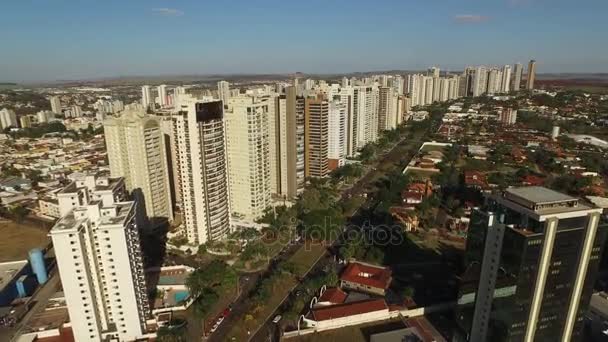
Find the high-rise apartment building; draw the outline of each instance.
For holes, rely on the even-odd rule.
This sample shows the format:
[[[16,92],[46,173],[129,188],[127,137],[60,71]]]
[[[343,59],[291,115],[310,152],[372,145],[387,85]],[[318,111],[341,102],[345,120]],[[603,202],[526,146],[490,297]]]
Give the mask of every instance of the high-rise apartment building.
[[[459,292],[456,318],[460,331],[458,340],[477,341],[581,341],[584,315],[588,307],[606,235],[607,223],[601,220],[602,209],[586,204],[580,200],[542,187],[508,188],[504,193],[488,196],[486,205],[472,214],[465,255],[465,271]]]
[[[316,98],[306,98],[305,103],[305,173],[306,177],[324,177],[329,174],[328,153],[329,146],[328,142],[329,124],[329,101],[319,94]]]
[[[378,113],[378,127],[380,131],[392,129],[393,125],[391,121],[392,100],[393,96],[393,89],[389,87],[380,87],[379,90]]]
[[[531,60],[528,65],[528,71],[526,83],[526,90],[530,90],[534,89],[535,78],[536,70],[536,62],[535,60]]]
[[[502,80],[500,90],[501,93],[507,93],[510,91],[511,79],[511,66],[509,65],[505,65],[502,70]]]
[[[19,118],[21,128],[28,128],[32,126],[32,121],[31,116],[27,115],[24,115]]]
[[[71,326],[75,341],[104,341],[109,340],[132,341],[142,337],[146,330],[146,319],[149,314],[148,299],[139,236],[136,205],[133,201],[125,201],[124,179],[120,178],[111,178],[89,175],[75,180],[69,185],[57,194],[61,216],[50,232],[69,315]]]
[[[51,96],[50,99],[51,110],[53,113],[60,114],[62,113],[62,106],[61,101],[59,96]]]
[[[487,89],[486,93],[489,94],[494,94],[499,92],[499,86],[501,83],[501,78],[499,75],[499,71],[493,68],[489,70],[488,75],[487,85]]]
[[[166,107],[168,104],[168,98],[167,94],[166,85],[164,84],[157,86],[158,97],[159,99],[159,103],[161,107]]]
[[[434,90],[435,85],[434,84],[435,79],[433,77],[427,76],[425,77],[424,78],[424,97],[421,96],[424,100],[423,104],[430,104],[433,102]]]
[[[174,161],[177,165],[177,175],[180,186],[183,218],[188,241],[193,244],[200,244],[225,238],[230,231],[229,212],[229,196],[225,145],[225,130],[223,116],[223,105],[221,101],[214,101],[211,97],[199,100],[190,96],[178,96],[177,113],[173,116],[175,149],[177,157]]]
[[[230,83],[226,81],[219,81],[217,84],[218,94],[218,98],[223,102],[224,106],[226,106],[230,97]]]
[[[352,124],[348,129],[352,129],[353,153],[364,147],[367,143],[376,141],[378,132],[378,87],[374,86],[355,86],[353,89],[353,99]]]
[[[440,68],[433,66],[435,67],[431,67],[428,69],[427,76],[429,76],[435,78],[441,77],[440,76]]]
[[[347,152],[347,107],[345,103],[341,101],[339,96],[330,102],[329,102],[328,125],[328,166],[330,170],[334,170],[344,165]]]
[[[227,154],[231,213],[235,214],[245,221],[254,222],[263,216],[265,209],[271,206],[271,188],[269,138],[269,108],[274,98],[270,97],[239,96],[229,99],[224,114],[226,125]]]
[[[476,68],[474,74],[473,78],[472,91],[472,96],[475,97],[481,96],[487,92],[488,82],[488,71],[485,67],[481,66]]]
[[[148,115],[143,110],[126,110],[120,117],[107,119],[104,123],[104,131],[111,173],[112,177],[124,177],[127,189],[137,201],[139,206],[149,219],[163,218],[173,221],[173,215],[169,178],[169,168],[167,160],[165,137],[161,131],[159,118]]]
[[[151,89],[149,85],[146,85],[142,86],[142,96],[141,103],[143,107],[145,110],[150,109],[154,109],[154,98],[153,98]]]
[[[523,76],[523,66],[521,63],[517,63],[516,65],[515,63],[514,73],[513,88],[511,88],[515,91],[519,91],[521,87],[521,83]]]
[[[9,127],[12,127],[17,128],[17,120],[15,112],[11,109],[3,108],[5,109],[0,110],[0,128],[3,130]]]
[[[287,86],[284,93],[274,98],[274,106],[269,106],[269,128],[270,136],[269,140],[271,145],[269,149],[271,156],[270,168],[271,182],[271,191],[282,198],[293,199],[304,190],[305,177],[305,101],[303,97],[297,96],[295,86]]]

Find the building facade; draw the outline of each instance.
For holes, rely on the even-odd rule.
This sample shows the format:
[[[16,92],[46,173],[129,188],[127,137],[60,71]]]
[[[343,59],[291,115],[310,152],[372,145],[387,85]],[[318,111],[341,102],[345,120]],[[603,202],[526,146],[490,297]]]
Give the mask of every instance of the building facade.
[[[123,178],[109,178],[91,175],[78,179],[57,194],[61,214],[61,218],[50,231],[75,341],[100,341],[110,339],[129,341],[142,337],[146,330],[146,319],[149,314],[148,301],[140,243],[135,202],[123,200],[126,193]]]
[[[482,341],[581,341],[583,317],[588,307],[606,235],[607,224],[600,220],[601,210],[583,203],[578,199],[541,187],[508,188],[503,194],[490,195],[484,208],[474,211],[471,220],[465,255],[465,271],[459,292],[456,319],[459,329],[456,340],[477,342]]]
[[[172,117],[176,155],[174,162],[177,163],[177,175],[180,188],[183,218],[188,241],[192,244],[200,244],[225,238],[230,231],[229,212],[229,192],[228,188],[225,134],[222,103],[209,98],[199,100],[190,96],[184,95],[178,97],[177,113]]]
[[[173,221],[173,207],[171,197],[169,171],[169,167],[167,159],[165,138],[161,130],[159,118],[147,115],[143,110],[131,110],[123,112],[120,117],[104,120],[104,131],[111,173],[113,177],[124,177],[127,189],[137,201],[140,207],[149,219],[158,218],[164,218]]]
[[[329,145],[328,137],[329,129],[329,102],[321,94],[314,98],[307,98],[305,102],[305,177],[326,177],[329,173],[328,155]]]
[[[266,208],[271,207],[271,188],[269,138],[269,108],[273,101],[272,97],[239,96],[229,99],[225,112],[228,169],[231,213],[244,220],[254,222],[263,216]]]

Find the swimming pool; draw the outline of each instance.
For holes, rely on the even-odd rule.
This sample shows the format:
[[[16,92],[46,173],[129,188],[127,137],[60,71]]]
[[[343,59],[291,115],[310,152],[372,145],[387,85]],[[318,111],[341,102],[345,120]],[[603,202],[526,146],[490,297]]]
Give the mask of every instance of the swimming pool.
[[[179,303],[185,300],[189,297],[189,292],[186,290],[182,291],[179,291],[174,294],[174,299],[176,303]]]

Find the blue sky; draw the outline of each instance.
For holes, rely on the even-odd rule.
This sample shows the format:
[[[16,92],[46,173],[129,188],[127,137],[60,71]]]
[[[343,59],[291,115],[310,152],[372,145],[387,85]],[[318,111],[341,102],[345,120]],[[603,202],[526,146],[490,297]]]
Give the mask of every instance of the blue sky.
[[[229,73],[344,72],[395,69],[421,69],[436,64],[445,69],[462,69],[465,65],[526,63],[531,58],[538,59],[538,72],[608,72],[608,0],[309,0],[305,1],[283,0],[214,0],[5,0],[0,6],[0,81],[29,81],[141,75]]]

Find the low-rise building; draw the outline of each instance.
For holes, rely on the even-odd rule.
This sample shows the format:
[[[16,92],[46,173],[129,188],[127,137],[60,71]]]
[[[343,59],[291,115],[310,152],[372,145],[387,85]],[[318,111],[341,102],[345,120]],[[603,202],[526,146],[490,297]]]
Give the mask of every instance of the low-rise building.
[[[388,268],[360,262],[350,262],[340,277],[340,284],[342,288],[352,290],[359,291],[381,296],[384,296],[392,280],[392,271]]]

